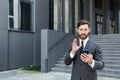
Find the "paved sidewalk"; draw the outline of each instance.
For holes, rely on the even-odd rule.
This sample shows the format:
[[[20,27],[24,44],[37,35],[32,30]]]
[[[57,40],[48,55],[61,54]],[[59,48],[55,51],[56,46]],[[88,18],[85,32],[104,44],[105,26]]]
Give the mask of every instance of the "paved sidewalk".
[[[18,69],[14,70],[12,70],[0,72],[0,80],[70,80],[70,76],[71,76],[69,73],[55,72],[42,73],[40,72],[29,71]],[[120,80],[120,79],[108,78],[103,77],[99,77],[98,80]]]

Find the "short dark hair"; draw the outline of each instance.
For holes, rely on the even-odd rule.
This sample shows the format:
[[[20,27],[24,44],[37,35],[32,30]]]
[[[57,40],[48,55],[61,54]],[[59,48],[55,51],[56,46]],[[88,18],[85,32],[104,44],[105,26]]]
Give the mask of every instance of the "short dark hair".
[[[86,24],[87,24],[90,29],[90,26],[89,21],[85,20],[79,20],[77,24],[77,28],[79,28],[79,26]]]

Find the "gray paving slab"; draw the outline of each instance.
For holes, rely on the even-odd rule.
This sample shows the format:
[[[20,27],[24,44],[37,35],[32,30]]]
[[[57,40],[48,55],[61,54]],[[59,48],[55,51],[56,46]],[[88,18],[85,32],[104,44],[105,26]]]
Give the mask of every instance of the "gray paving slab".
[[[50,72],[46,73],[31,71],[29,71],[18,69],[14,70],[12,70],[0,72],[0,80],[70,80],[70,78],[71,74],[67,73],[59,72]],[[111,78],[105,77],[98,77],[98,80],[120,80],[120,79]]]

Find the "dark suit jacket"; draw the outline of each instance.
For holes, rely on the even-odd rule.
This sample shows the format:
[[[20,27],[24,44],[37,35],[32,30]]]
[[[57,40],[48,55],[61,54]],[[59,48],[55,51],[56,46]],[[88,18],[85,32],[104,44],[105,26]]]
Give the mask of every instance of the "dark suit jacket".
[[[71,49],[66,55],[65,60],[65,64],[68,65],[69,65],[73,62],[72,74],[71,79],[72,80],[97,80],[97,75],[96,70],[100,70],[103,69],[104,65],[104,62],[102,60],[102,52],[100,46],[91,40],[89,39],[87,43],[85,48],[89,50],[91,52],[89,53],[93,55],[93,59],[95,60],[95,64],[93,69],[86,63],[81,60],[80,58],[81,50],[79,49],[76,53],[73,59],[70,58],[70,53]],[[77,40],[78,42],[79,45],[79,40]]]

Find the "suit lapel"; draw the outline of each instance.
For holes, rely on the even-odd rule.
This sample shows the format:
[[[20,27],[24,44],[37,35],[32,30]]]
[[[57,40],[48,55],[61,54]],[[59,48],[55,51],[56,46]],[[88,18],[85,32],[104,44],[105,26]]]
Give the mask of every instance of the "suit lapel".
[[[89,49],[91,45],[90,42],[90,40],[88,40],[88,42],[86,44],[85,49]]]
[[[79,38],[77,38],[77,45],[79,46],[80,45]]]

